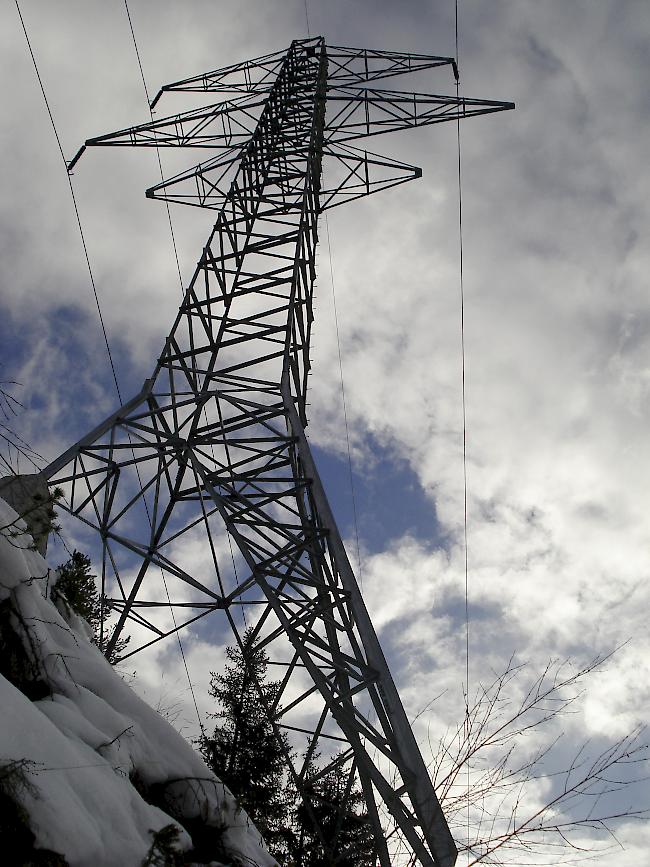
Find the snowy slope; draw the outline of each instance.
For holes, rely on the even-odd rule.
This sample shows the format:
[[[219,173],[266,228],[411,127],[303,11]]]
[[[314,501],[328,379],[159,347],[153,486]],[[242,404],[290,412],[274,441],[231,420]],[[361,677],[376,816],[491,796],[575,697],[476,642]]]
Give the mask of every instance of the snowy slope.
[[[179,827],[178,848],[187,853],[187,862],[271,867],[276,863],[264,847],[259,833],[224,785],[206,767],[199,756],[175,730],[132,691],[88,640],[88,629],[76,615],[64,617],[47,596],[56,577],[43,558],[28,548],[32,540],[25,534],[10,538],[17,514],[0,499],[0,625],[5,651],[0,663],[0,731],[0,766],[23,759],[30,760],[29,782],[33,785],[21,789],[18,799],[27,812],[36,847],[60,853],[71,867],[128,867],[140,865],[151,847],[154,832],[172,823]],[[7,644],[19,647],[9,666]]]

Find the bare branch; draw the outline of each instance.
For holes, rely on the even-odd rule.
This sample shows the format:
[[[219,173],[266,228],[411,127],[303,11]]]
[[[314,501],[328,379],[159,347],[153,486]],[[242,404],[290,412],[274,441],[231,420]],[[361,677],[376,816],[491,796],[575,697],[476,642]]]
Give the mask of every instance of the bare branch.
[[[622,822],[649,817],[650,804],[621,805],[620,796],[634,784],[648,780],[650,749],[645,728],[641,726],[598,751],[588,739],[577,748],[567,764],[557,771],[558,751],[565,748],[565,740],[556,723],[566,714],[578,712],[586,678],[602,667],[614,654],[598,656],[578,670],[571,667],[569,660],[550,660],[542,672],[525,687],[520,683],[529,668],[510,659],[503,674],[496,674],[488,686],[480,685],[462,723],[444,735],[433,754],[429,769],[449,823],[454,829],[459,851],[469,855],[468,864],[556,864],[590,860],[618,842],[614,829]],[[430,728],[426,734],[432,747]]]

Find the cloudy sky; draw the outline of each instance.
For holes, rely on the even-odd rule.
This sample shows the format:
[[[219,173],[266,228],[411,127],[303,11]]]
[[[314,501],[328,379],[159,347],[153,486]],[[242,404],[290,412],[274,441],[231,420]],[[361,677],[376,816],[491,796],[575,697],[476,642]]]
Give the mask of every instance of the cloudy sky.
[[[463,174],[470,646],[470,694],[514,655],[536,672],[551,658],[570,658],[578,665],[624,644],[603,673],[592,675],[580,712],[563,723],[568,747],[590,737],[598,745],[648,720],[650,637],[648,630],[650,513],[648,244],[648,100],[650,15],[644,2],[595,0],[463,0],[460,5],[461,91],[468,96],[515,101],[517,111],[468,120],[462,127]],[[462,429],[456,130],[451,123],[378,138],[372,148],[423,168],[423,179],[330,212],[329,225],[352,453],[364,593],[411,714],[442,692],[429,720],[436,730],[462,719],[465,664]],[[5,2],[0,13],[3,98],[0,220],[1,378],[23,383],[17,394],[25,405],[15,429],[49,460],[117,406],[67,183],[14,4]],[[178,305],[179,291],[164,205],[144,199],[144,190],[159,179],[154,151],[88,151],[73,180],[122,391],[133,395],[150,372]],[[88,137],[147,120],[147,108],[123,3],[23,0],[21,6],[66,157]],[[238,3],[132,0],[130,7],[149,91],[174,80],[279,49],[306,33],[304,0],[242,0]],[[310,30],[335,44],[449,55],[454,51],[454,2],[308,0]],[[356,559],[329,259],[322,230],[309,430],[344,534]],[[188,701],[179,664],[155,654],[136,665],[141,686],[153,701]],[[190,277],[212,216],[177,205],[172,213],[184,280]],[[641,827],[625,823],[617,837],[626,849],[600,859],[601,864],[635,865],[650,843]],[[189,662],[203,714],[207,709],[204,640],[188,638]],[[450,71],[439,69],[412,82],[419,91],[454,93]],[[191,98],[170,97],[170,111],[192,107]],[[70,546],[80,541],[75,528],[65,526]]]

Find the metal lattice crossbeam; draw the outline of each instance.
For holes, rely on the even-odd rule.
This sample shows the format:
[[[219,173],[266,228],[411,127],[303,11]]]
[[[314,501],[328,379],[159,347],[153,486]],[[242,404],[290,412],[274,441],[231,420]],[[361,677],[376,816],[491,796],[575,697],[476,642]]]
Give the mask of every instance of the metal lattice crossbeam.
[[[159,615],[170,604],[179,616],[178,629],[217,611],[241,647],[239,616],[243,610],[253,631],[252,648],[263,649],[280,674],[281,687],[267,714],[276,731],[288,733],[300,749],[287,757],[288,772],[307,800],[305,781],[311,757],[339,751],[331,763],[342,764],[362,785],[381,867],[407,862],[448,867],[457,853],[342,544],[306,439],[306,399],[318,215],[325,208],[420,176],[420,169],[342,144],[352,138],[510,108],[509,103],[368,89],[367,84],[393,75],[456,64],[449,58],[327,47],[321,38],[293,42],[289,50],[168,85],[158,94],[173,90],[240,94],[228,101],[89,140],[86,145],[206,147],[216,151],[205,162],[151,189],[149,195],[217,209],[218,215],[154,371],[141,392],[45,469],[44,478],[65,489],[67,509],[100,534],[104,550],[102,581],[120,615],[108,652],[129,627],[140,642],[129,655],[172,634]],[[198,539],[200,557],[187,555]]]

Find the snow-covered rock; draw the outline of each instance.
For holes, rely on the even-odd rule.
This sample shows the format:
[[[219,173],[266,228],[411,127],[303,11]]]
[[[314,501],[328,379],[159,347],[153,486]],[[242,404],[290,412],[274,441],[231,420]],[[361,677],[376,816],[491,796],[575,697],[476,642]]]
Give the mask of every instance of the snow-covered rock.
[[[207,768],[198,754],[172,727],[134,693],[88,639],[88,630],[76,615],[65,617],[48,597],[55,576],[44,559],[31,548],[31,538],[25,533],[14,533],[25,528],[14,511],[0,499],[0,626],[3,652],[0,667],[0,768],[27,758],[29,784],[14,794],[27,816],[35,847],[60,853],[71,867],[138,867],[149,852],[155,832],[171,824],[178,828],[177,848],[186,853],[187,864],[204,863],[271,867],[277,863],[265,848],[260,834],[225,786]]]

